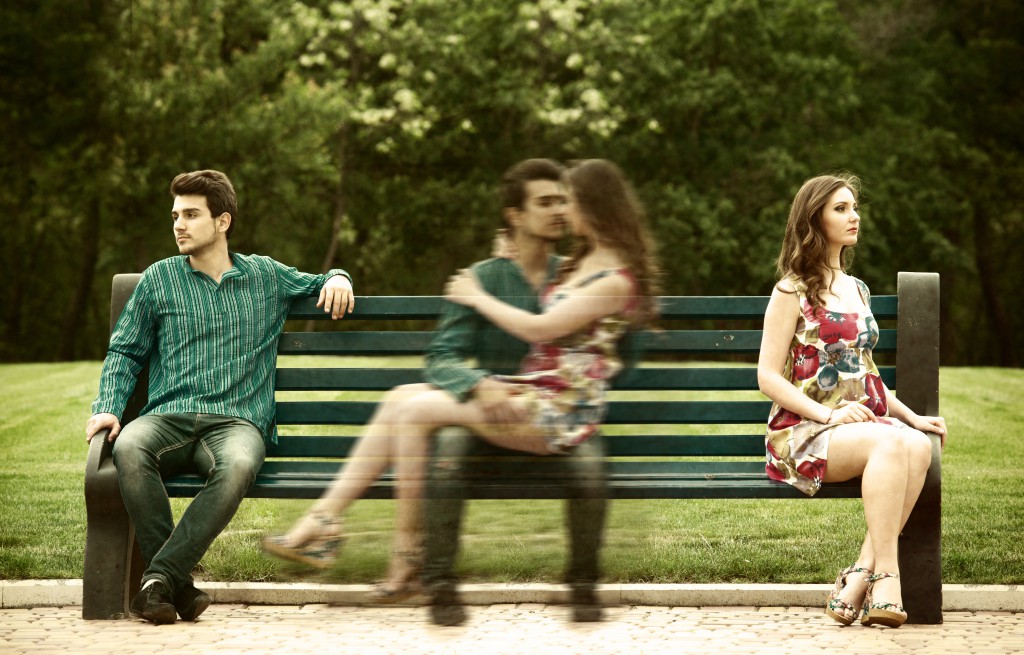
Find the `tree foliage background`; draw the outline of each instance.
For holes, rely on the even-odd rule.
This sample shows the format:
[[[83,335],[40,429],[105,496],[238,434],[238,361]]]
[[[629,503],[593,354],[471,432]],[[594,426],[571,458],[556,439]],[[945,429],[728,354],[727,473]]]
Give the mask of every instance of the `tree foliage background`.
[[[555,0],[45,0],[11,0],[0,9],[0,161],[2,361],[101,358],[105,352],[110,278],[173,254],[168,183],[180,171],[216,167],[231,175],[241,200],[233,250],[266,254],[307,271],[339,265],[354,273],[359,294],[436,294],[450,270],[485,256],[499,215],[494,189],[502,169],[524,157],[613,158],[631,176],[647,206],[660,247],[668,294],[768,294],[790,199],[805,178],[834,169],[852,170],[863,178],[863,239],[853,269],[877,294],[894,293],[898,270],[942,273],[943,364],[1020,366],[1024,358],[1023,274],[1024,8],[1015,0]]]

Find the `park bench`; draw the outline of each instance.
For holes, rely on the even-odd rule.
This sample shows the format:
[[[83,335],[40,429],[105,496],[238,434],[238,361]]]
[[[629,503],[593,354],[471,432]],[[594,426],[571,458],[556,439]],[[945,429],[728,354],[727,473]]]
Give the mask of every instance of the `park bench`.
[[[767,297],[663,297],[660,331],[638,334],[645,358],[617,379],[607,418],[608,492],[611,499],[715,499],[804,498],[794,487],[767,479],[764,470],[764,427],[771,404],[759,396],[754,365]],[[873,297],[872,307],[882,329],[876,351],[883,379],[909,407],[922,414],[938,415],[939,345],[939,282],[937,273],[899,273],[897,295]],[[83,619],[123,618],[141,577],[141,560],[120,495],[111,456],[111,444],[98,437],[90,443],[85,482],[88,524],[83,581]],[[417,355],[424,352],[443,301],[437,297],[359,297],[353,314],[326,331],[290,331],[290,322],[279,342],[279,355]],[[370,417],[375,402],[343,399],[323,400],[323,392],[376,391],[421,380],[419,368],[377,368],[372,361],[358,368],[277,368],[276,389],[291,392],[277,402],[277,423],[282,426],[362,425]],[[938,438],[933,437],[933,461],[921,496],[901,536],[900,553],[904,601],[912,623],[942,623],[940,528],[941,466]],[[354,436],[281,435],[279,444],[268,451],[267,459],[248,496],[256,498],[316,498],[323,492],[354,442]],[[550,498],[566,492],[547,478],[540,485],[518,466],[473,486],[473,498]],[[139,274],[115,275],[111,305],[111,327],[136,285]],[[825,485],[811,501],[860,497],[859,480]],[[170,497],[194,497],[204,484],[198,476],[184,475],[166,481]],[[295,302],[289,317],[295,321],[324,320],[311,298]],[[125,423],[143,406],[147,385],[143,374],[124,417]],[[385,475],[366,495],[373,498],[390,498],[395,480]],[[700,434],[709,425],[730,434]],[[671,360],[688,359],[686,365],[668,365]],[[396,325],[397,329],[381,331],[381,325]],[[314,399],[294,400],[307,392]]]

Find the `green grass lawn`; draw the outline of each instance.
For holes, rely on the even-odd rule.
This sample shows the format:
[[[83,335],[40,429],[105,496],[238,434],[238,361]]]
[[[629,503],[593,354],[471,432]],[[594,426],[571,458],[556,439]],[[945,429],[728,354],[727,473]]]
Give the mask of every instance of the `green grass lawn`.
[[[827,582],[855,557],[865,527],[859,500],[683,500],[613,501],[603,556],[605,580],[618,582]],[[84,426],[98,384],[99,363],[0,365],[0,579],[81,578],[85,528],[83,475],[86,452]],[[948,368],[941,371],[941,408],[951,431],[943,462],[943,567],[945,583],[1024,584],[1024,446],[1024,370]],[[389,501],[359,501],[347,517],[349,536],[336,567],[321,574],[263,556],[257,542],[265,531],[283,529],[309,505],[309,501],[246,500],[234,520],[203,560],[199,577],[213,580],[367,582],[383,576],[391,534],[393,504]],[[561,578],[565,548],[560,501],[477,501],[469,504],[460,565],[464,579],[482,581],[556,581]],[[173,501],[179,513],[188,501]]]

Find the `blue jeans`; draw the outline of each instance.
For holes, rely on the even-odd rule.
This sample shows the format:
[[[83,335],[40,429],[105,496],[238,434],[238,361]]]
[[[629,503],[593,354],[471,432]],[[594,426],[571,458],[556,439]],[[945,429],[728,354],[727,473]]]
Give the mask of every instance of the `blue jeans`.
[[[153,414],[140,417],[125,425],[114,444],[113,458],[124,503],[133,523],[145,566],[142,583],[158,578],[174,595],[191,582],[191,573],[213,541],[229,523],[245,494],[252,485],[265,457],[265,444],[260,430],[247,421],[229,415],[189,414]],[[198,473],[207,482],[188,507],[175,528],[170,502],[162,479],[181,473]]]

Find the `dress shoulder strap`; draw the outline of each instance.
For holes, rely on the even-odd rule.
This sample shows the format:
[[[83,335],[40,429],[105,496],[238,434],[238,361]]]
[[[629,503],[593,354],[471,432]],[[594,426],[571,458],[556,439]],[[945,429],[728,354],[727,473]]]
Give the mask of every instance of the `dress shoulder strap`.
[[[625,309],[627,312],[632,310],[636,305],[638,301],[638,284],[635,275],[627,267],[605,269],[594,273],[586,277],[572,286],[571,288],[581,288],[606,277],[617,274],[623,275],[629,282],[631,288],[629,301]]]
[[[870,309],[871,303],[871,294],[869,289],[867,285],[863,281],[858,278],[854,278],[856,284],[860,292],[865,306]]]
[[[606,277],[610,275],[625,271],[627,269],[605,269],[590,275],[573,285],[573,288],[580,288],[588,285],[598,280]]]

